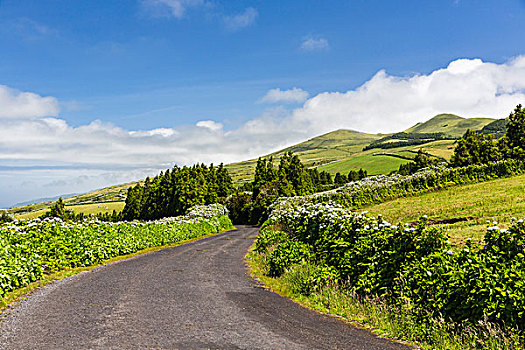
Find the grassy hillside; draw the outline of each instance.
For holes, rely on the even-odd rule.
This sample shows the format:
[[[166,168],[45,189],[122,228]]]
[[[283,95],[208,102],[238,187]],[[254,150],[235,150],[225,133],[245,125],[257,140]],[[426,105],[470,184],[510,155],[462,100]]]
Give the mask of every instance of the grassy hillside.
[[[364,146],[384,136],[362,133],[350,130],[338,130],[317,137],[268,155],[266,157],[273,156],[275,165],[277,165],[281,155],[286,152],[291,151],[298,155],[303,163],[308,167],[317,166],[339,160],[346,159],[357,153],[361,152]],[[226,165],[235,183],[242,183],[251,179],[254,173],[257,159],[254,159]]]
[[[366,169],[369,175],[385,174],[398,169],[400,165],[409,162],[409,160],[389,155],[375,154],[366,154],[364,155],[360,155],[318,167],[318,171],[327,171],[332,174],[336,174],[338,172],[346,174],[353,169],[359,169],[361,168]]]
[[[269,155],[278,160],[280,155],[288,151],[292,151],[298,155],[304,164],[310,167],[317,166],[319,171],[325,170],[333,174],[338,172],[347,173],[353,169],[363,168],[371,174],[388,173],[393,170],[398,169],[399,165],[407,162],[395,156],[382,156],[386,153],[393,154],[410,151],[414,152],[422,148],[427,152],[438,157],[449,159],[453,152],[455,140],[440,140],[418,145],[399,147],[386,150],[382,149],[375,149],[363,151],[364,147],[373,141],[380,139],[391,134],[369,134],[348,130],[338,130],[311,139],[304,142]],[[443,133],[454,138],[460,138],[467,129],[480,130],[486,125],[494,121],[494,119],[486,118],[475,118],[467,119],[451,114],[440,114],[423,123],[419,123],[403,132],[410,133]],[[226,165],[236,183],[242,183],[249,180],[253,175],[257,159]]]
[[[525,203],[522,198],[525,191],[525,175],[500,179],[487,182],[469,185],[451,187],[440,191],[428,193],[418,196],[397,199],[365,208],[373,215],[382,214],[387,221],[394,223],[401,221],[406,222],[414,222],[424,215],[434,222],[450,223],[445,225],[449,231],[451,243],[463,244],[466,238],[471,238],[475,241],[481,241],[486,231],[487,225],[487,220],[496,220],[501,228],[508,227],[512,217],[525,218]]]
[[[494,119],[486,118],[464,118],[451,114],[440,114],[423,123],[419,123],[404,131],[411,133],[435,133],[440,132],[458,138],[462,136],[467,129],[476,130],[481,130],[486,125],[494,121]]]
[[[72,209],[77,213],[82,212],[86,214],[91,214],[103,212],[112,212],[113,209],[118,210],[122,209],[126,196],[128,188],[143,181],[138,181],[129,183],[112,186],[97,190],[84,194],[77,195],[64,199],[67,208]],[[39,203],[8,209],[9,213],[13,214],[18,218],[34,218],[44,214],[55,201],[47,201]]]
[[[112,210],[120,211],[124,208],[125,202],[123,201],[119,201],[115,202],[102,202],[90,204],[66,205],[66,209],[72,210],[76,213],[92,214],[103,213],[110,213],[114,211]],[[44,214],[48,209],[48,205],[37,210],[28,211],[20,213],[15,216],[19,219],[31,219],[36,218]]]

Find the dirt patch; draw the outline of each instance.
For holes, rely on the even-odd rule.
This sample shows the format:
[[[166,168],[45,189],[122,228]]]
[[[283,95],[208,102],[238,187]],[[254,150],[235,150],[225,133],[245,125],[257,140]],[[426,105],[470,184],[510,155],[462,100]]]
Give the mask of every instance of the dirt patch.
[[[466,216],[468,217],[459,217],[446,219],[436,220],[432,219],[428,219],[428,224],[431,225],[444,225],[453,224],[458,222],[462,222],[467,221],[474,220],[477,218],[470,216]],[[415,221],[410,223],[411,226],[417,226],[419,222],[420,221]]]

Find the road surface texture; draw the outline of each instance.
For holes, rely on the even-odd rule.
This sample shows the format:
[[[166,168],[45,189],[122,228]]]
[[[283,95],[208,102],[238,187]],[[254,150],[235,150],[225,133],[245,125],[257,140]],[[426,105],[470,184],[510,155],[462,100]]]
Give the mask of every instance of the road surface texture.
[[[339,320],[316,313],[265,289],[250,277],[243,258],[257,233],[256,227],[241,227],[235,230],[184,245],[165,249],[108,265],[46,286],[33,293],[25,300],[3,314],[0,329],[0,349],[202,349],[328,349],[409,349],[405,346],[380,338],[366,331],[352,327]]]

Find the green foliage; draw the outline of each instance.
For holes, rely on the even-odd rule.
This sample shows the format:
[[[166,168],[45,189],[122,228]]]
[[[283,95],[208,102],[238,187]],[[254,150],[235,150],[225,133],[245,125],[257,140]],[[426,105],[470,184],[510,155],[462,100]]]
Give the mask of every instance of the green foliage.
[[[485,136],[485,135],[468,129],[464,136],[458,141],[451,160],[451,166],[458,167],[476,164],[485,164],[489,162],[495,162],[503,159],[503,155],[500,151],[501,146],[491,135]]]
[[[73,216],[74,218],[74,213],[65,209],[65,204],[62,198],[61,197],[49,208],[51,209],[40,217],[43,218],[59,218],[63,220],[67,220],[72,218]]]
[[[456,167],[498,161],[504,159],[512,159],[525,160],[525,109],[519,104],[510,115],[506,121],[501,121],[492,128],[500,128],[505,125],[506,131],[501,138],[496,140],[490,133],[487,137],[483,131],[480,133],[468,130],[458,142],[451,160],[451,165]]]
[[[519,104],[515,109],[510,115],[508,119],[508,124],[506,125],[507,131],[504,140],[508,148],[508,156],[512,158],[518,159],[525,160],[525,109]]]
[[[234,191],[231,178],[222,164],[215,168],[212,164],[208,167],[203,164],[187,167],[176,167],[151,179],[147,178],[143,185],[139,184],[129,189],[122,215],[123,220],[150,220],[183,214],[192,206],[216,203],[223,200]]]
[[[211,211],[206,208],[200,208],[189,215],[169,220],[144,223],[137,222],[125,223],[106,223],[95,221],[85,221],[81,223],[64,222],[58,218],[37,219],[30,221],[21,221],[0,225],[0,297],[13,290],[24,286],[41,278],[43,274],[64,269],[98,264],[109,258],[132,253],[146,248],[175,243],[232,228],[231,222],[223,209],[213,207]]]
[[[14,220],[14,218],[6,211],[1,210],[0,213],[0,224],[10,222]]]
[[[317,171],[308,171],[301,162],[298,156],[291,152],[287,152],[281,157],[278,169],[274,168],[272,158],[266,159],[258,158],[253,182],[251,187],[253,191],[250,199],[245,194],[239,193],[229,198],[225,202],[233,217],[239,220],[238,223],[244,223],[257,224],[265,219],[266,210],[274,201],[280,197],[288,197],[300,195],[307,195],[315,192],[316,188],[323,188],[324,183],[332,182],[329,173],[317,173]]]
[[[404,176],[396,174],[388,176],[381,175],[369,177],[357,182],[351,182],[334,191],[317,194],[311,200],[315,202],[323,202],[332,201],[347,207],[360,207],[383,202],[387,200],[423,193],[455,185],[481,182],[493,179],[525,173],[525,162],[514,160],[508,160],[499,162],[455,168],[448,168],[441,166],[437,166],[424,169],[411,175]]]
[[[370,144],[363,148],[363,151],[379,148],[384,149],[388,149],[423,144],[439,140],[449,140],[455,138],[448,136],[441,132],[433,133],[412,133],[403,132],[399,133],[396,133],[379,139],[370,143]]]
[[[492,135],[496,138],[500,138],[504,136],[506,132],[506,126],[508,122],[508,119],[498,119],[484,126],[480,131],[482,134],[487,135]]]
[[[376,218],[350,212],[332,203],[315,204],[309,203],[297,204],[287,201],[281,201],[276,204],[263,231],[279,229],[279,233],[264,232],[262,238],[265,242],[257,245],[257,253],[264,255],[270,277],[284,274],[284,278],[297,285],[292,290],[308,295],[315,289],[311,279],[315,276],[325,281],[336,282],[353,290],[362,297],[380,296],[391,306],[404,310],[406,315],[422,322],[429,318],[436,319],[440,317],[457,325],[466,324],[476,325],[480,322],[490,322],[514,328],[525,330],[525,223],[520,220],[507,230],[494,226],[488,228],[485,238],[485,246],[475,246],[469,242],[459,251],[449,246],[445,231],[440,228],[429,226],[424,216],[416,226],[389,224],[380,216]],[[316,273],[323,270],[327,273]]]
[[[335,184],[340,186],[348,182],[348,179],[346,175],[338,173],[337,172],[334,178],[334,182]]]
[[[432,157],[421,149],[417,153],[415,157],[412,162],[400,165],[398,172],[401,175],[408,175],[413,174],[419,170],[428,167],[432,165],[436,165],[439,161],[438,159]]]
[[[291,267],[291,266],[306,262],[311,258],[311,249],[307,244],[300,242],[290,240],[286,240],[275,245],[269,255],[268,262],[268,272],[269,276],[280,276],[286,269]]]
[[[434,315],[443,315],[457,322],[464,321],[474,321],[486,319],[490,321],[525,329],[525,226],[522,221],[516,223],[506,231],[495,226],[488,228],[485,238],[485,247],[477,248],[468,242],[465,248],[458,252],[450,250],[429,255],[417,263],[407,266],[403,272],[404,283],[397,286],[396,293],[413,305],[416,312],[430,312]]]

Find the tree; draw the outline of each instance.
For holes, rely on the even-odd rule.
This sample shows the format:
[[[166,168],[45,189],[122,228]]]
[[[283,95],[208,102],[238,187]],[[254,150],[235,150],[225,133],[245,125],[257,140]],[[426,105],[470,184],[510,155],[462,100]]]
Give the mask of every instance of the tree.
[[[40,217],[43,218],[59,218],[63,220],[67,220],[76,218],[75,217],[75,215],[72,210],[67,210],[65,207],[65,203],[62,198],[61,196],[50,208],[50,210],[45,213]]]
[[[347,179],[346,175],[342,174],[338,172],[335,176],[334,179],[334,183],[338,185],[343,185],[348,182]]]
[[[454,167],[467,166],[473,164],[483,164],[500,160],[503,158],[499,148],[498,143],[491,135],[485,136],[482,134],[468,129],[461,139],[457,140],[457,144],[451,159],[450,164]]]
[[[505,139],[508,149],[508,157],[524,160],[525,158],[525,108],[520,104],[516,106],[514,111],[509,115],[508,122],[506,126],[506,132]]]
[[[190,167],[175,167],[170,171],[162,172],[157,176],[151,179],[147,177],[143,185],[137,185],[129,189],[125,206],[122,212],[122,218],[126,220],[138,219],[143,220],[149,220],[169,216],[183,215],[191,206],[223,202],[233,191],[233,184],[230,176],[222,163],[216,168],[212,163],[209,167],[204,164],[197,164]]]
[[[354,181],[358,181],[359,179],[359,173],[355,170],[350,170],[347,177],[348,181],[349,182]]]

